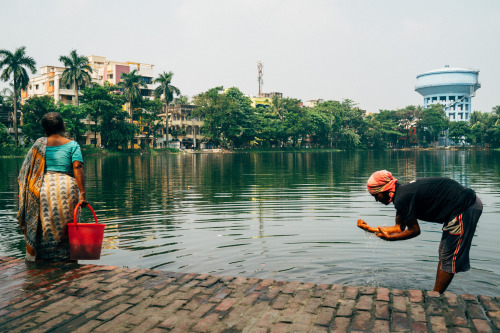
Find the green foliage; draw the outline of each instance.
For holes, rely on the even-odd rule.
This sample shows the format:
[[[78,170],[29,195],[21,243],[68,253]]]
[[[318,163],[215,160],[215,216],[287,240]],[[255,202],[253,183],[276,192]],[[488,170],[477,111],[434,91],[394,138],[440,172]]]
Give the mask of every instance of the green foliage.
[[[135,134],[138,130],[137,126],[125,121],[128,117],[128,113],[122,110],[123,98],[113,92],[117,88],[112,86],[95,86],[83,88],[82,102],[85,114],[91,119],[93,123],[90,127],[94,133],[100,132],[101,136],[101,142],[105,148],[116,149],[120,147],[125,148],[128,142],[132,140]]]
[[[423,110],[422,115],[419,122],[419,127],[421,128],[420,135],[421,139],[426,142],[431,143],[436,141],[439,134],[448,128],[450,122],[444,111],[444,106],[440,104],[432,104],[431,106]]]
[[[14,143],[11,138],[8,132],[6,127],[1,123],[0,124],[0,144],[12,144]]]
[[[0,50],[0,57],[3,57],[0,61],[0,67],[3,71],[0,76],[3,81],[8,81],[12,77],[14,84],[14,91],[16,92],[16,96],[19,96],[20,90],[26,88],[29,82],[29,77],[27,69],[29,69],[32,73],[36,73],[36,63],[33,58],[26,55],[26,48],[23,46],[17,49],[16,49],[14,53],[4,49]]]
[[[22,128],[24,136],[25,145],[28,146],[32,144],[37,138],[45,136],[45,134],[41,125],[41,120],[44,115],[50,112],[57,112],[56,106],[54,103],[54,99],[50,96],[36,96],[28,99],[24,105],[23,110],[23,120],[24,124]]]
[[[456,121],[450,123],[449,131],[448,133],[448,137],[456,143],[456,144],[468,142],[470,137],[470,122]]]
[[[179,136],[183,136],[187,134],[186,129],[182,128],[176,129],[178,128],[175,128],[170,131],[170,135],[172,135],[172,137],[177,138]]]
[[[144,135],[149,138],[157,139],[160,135],[159,131],[162,127],[161,119],[159,115],[162,113],[163,105],[160,100],[154,100],[144,99],[142,102],[142,107],[135,110],[134,113],[134,119],[137,120],[140,125],[140,134]]]
[[[146,88],[148,87],[140,75],[137,74],[137,70],[133,70],[132,72],[128,73],[122,73],[121,80],[118,84],[118,88],[122,89],[123,95],[129,105],[128,108],[132,108],[136,105],[140,105],[142,100],[142,95],[140,89],[141,87]]]
[[[4,109],[6,108],[10,111],[14,110],[13,109],[14,101],[14,94],[12,89],[7,88],[3,88],[1,92],[0,93],[0,104],[2,104]]]
[[[209,139],[216,144],[221,144],[224,146],[239,147],[243,145],[248,145],[250,141],[255,138],[257,117],[255,113],[255,109],[251,107],[251,102],[249,98],[244,96],[242,92],[238,89],[233,87],[222,93],[223,87],[216,87],[194,97],[195,104],[199,107],[192,112],[194,117],[203,117],[204,123],[201,132]]]
[[[170,71],[171,72],[165,72],[159,75],[153,82],[160,85],[154,90],[155,97],[159,99],[163,95],[164,103],[167,105],[174,100],[174,95],[180,95],[180,90],[176,87],[171,84],[174,73]],[[181,97],[186,97],[184,96],[178,96]]]
[[[82,121],[86,116],[86,111],[83,107],[72,105],[65,105],[61,103],[58,106],[57,110],[61,115],[65,123],[67,135],[73,139],[78,142],[81,137],[84,136],[88,129],[87,125]]]
[[[346,99],[341,102],[335,101],[328,101],[321,103],[315,107],[315,110],[323,115],[329,126],[323,128],[328,131],[328,140],[330,147],[333,147],[341,149],[354,149],[360,147],[362,143],[361,135],[366,126],[363,118],[364,112],[355,106],[357,105],[352,100]]]
[[[28,71],[25,69],[29,69],[32,73],[36,73],[36,63],[33,58],[26,55],[25,48],[24,46],[15,50],[14,53],[4,49],[0,50],[0,70],[4,69],[0,75],[0,79],[7,82],[12,76],[13,84],[13,114],[15,115],[13,118],[13,125],[15,136],[15,145],[18,146],[18,133],[17,129],[18,101],[21,93],[21,89],[25,89],[28,85],[29,81]]]
[[[385,110],[375,114],[367,116],[365,120],[367,126],[362,135],[361,139],[365,148],[380,150],[390,147],[396,146],[398,138],[404,136],[401,132],[397,130],[398,126],[396,115],[397,113]]]
[[[308,131],[308,124],[307,113],[305,109],[299,106],[300,101],[296,99],[288,98],[283,99],[283,107],[285,110],[285,114],[283,122],[285,133],[282,134],[282,136],[290,137],[295,148],[298,144],[300,138],[305,138]]]
[[[173,103],[177,105],[177,104],[184,105],[189,103],[189,97],[184,95],[179,95],[178,97],[174,98]]]

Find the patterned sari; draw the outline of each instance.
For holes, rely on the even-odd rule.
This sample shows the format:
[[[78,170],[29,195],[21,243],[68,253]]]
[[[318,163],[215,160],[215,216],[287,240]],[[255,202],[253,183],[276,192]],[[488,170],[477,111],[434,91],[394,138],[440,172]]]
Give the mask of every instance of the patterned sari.
[[[46,138],[39,138],[28,153],[23,165],[18,179],[19,183],[19,207],[18,220],[26,241],[26,261],[33,261],[37,259],[52,261],[69,260],[69,243],[67,229],[67,223],[71,222],[74,209],[79,200],[79,191],[75,178],[68,174],[57,172],[45,172],[45,167]]]

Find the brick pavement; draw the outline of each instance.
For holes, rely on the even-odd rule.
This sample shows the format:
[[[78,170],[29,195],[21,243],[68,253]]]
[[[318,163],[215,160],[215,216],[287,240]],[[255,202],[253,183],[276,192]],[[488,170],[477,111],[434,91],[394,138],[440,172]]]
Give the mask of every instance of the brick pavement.
[[[233,332],[500,332],[500,297],[494,297],[447,293],[443,295],[427,291],[347,286],[266,280],[254,278],[213,276],[204,274],[189,274],[140,269],[132,269],[109,266],[66,264],[29,264],[20,259],[0,256],[0,332]]]

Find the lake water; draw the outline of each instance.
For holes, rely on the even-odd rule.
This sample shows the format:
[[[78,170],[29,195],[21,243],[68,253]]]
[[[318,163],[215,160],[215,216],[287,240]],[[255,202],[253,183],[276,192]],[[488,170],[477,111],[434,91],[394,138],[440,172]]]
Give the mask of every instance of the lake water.
[[[366,191],[365,182],[372,172],[381,169],[390,170],[403,184],[418,177],[447,176],[475,189],[484,204],[484,210],[474,237],[471,253],[471,271],[457,274],[448,291],[500,296],[499,224],[500,202],[500,153],[477,151],[390,151],[381,152],[242,153],[236,154],[200,154],[85,157],[85,170],[88,198],[101,222],[107,224],[101,260],[88,263],[175,271],[278,279],[283,280],[363,286],[381,286],[391,288],[433,290],[442,225],[421,222],[422,235],[414,239],[396,242],[386,242],[356,227],[357,218],[362,218],[372,225],[394,225],[394,205],[385,206],[375,201]],[[17,202],[17,175],[23,159],[0,158],[0,255],[24,257],[24,241],[16,220]],[[91,221],[86,209],[83,217]]]

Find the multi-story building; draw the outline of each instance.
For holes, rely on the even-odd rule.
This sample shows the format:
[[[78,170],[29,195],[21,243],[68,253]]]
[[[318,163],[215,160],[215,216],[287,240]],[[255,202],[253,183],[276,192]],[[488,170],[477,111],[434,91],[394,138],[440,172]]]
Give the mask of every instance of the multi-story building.
[[[141,76],[147,85],[147,88],[141,88],[142,97],[153,98],[153,77],[154,79],[153,65],[134,62],[121,62],[109,60],[105,57],[92,55],[87,57],[89,61],[89,65],[92,69],[91,78],[93,83],[102,85],[105,81],[115,85],[120,81],[122,73],[129,73],[136,69],[139,76]],[[75,93],[73,84],[63,85],[61,81],[62,75],[65,69],[64,67],[56,66],[42,66],[40,75],[30,79],[28,87],[21,95],[23,101],[33,96],[39,96],[48,95],[53,97],[56,103],[60,101],[66,104],[70,104],[75,97]]]
[[[148,88],[141,88],[141,93],[144,98],[154,99],[153,92],[154,91],[153,82],[154,76],[153,65],[149,64],[133,62],[122,62],[109,60],[105,57],[93,55],[87,57],[92,71],[90,74],[92,82],[101,85],[108,81],[111,84],[116,84],[120,82],[122,74],[131,72],[137,69],[137,74],[141,76]],[[61,80],[65,67],[57,66],[42,66],[39,75],[30,79],[27,89],[21,92],[22,102],[31,97],[48,95],[53,97],[55,102],[61,102],[65,104],[72,104],[75,97],[74,84],[63,85]],[[80,143],[101,145],[100,135],[87,134]],[[140,135],[134,141],[141,141]]]
[[[475,93],[481,86],[478,80],[479,71],[475,70],[459,68],[451,68],[445,65],[445,67],[418,75],[415,90],[424,97],[424,106],[425,108],[432,104],[440,103],[444,106],[446,114],[451,121],[469,121],[472,110],[471,105],[471,100]]]
[[[107,81],[112,84],[116,84],[120,82],[122,73],[128,74],[134,70],[137,70],[137,74],[140,75],[147,86],[147,88],[141,88],[141,95],[150,99],[154,98],[153,93],[154,89],[153,84],[154,76],[153,65],[149,64],[134,62],[121,62],[109,60],[105,57],[92,55],[93,56],[88,56],[89,64],[93,71],[92,76],[93,82],[95,78],[97,83],[102,84]]]
[[[169,141],[168,146],[173,148],[184,149],[184,148],[189,149],[205,148],[204,137],[201,133],[201,128],[203,124],[203,120],[201,118],[192,116],[192,111],[197,107],[194,105],[176,104],[178,105],[168,106],[167,110],[169,121],[168,120],[169,130]],[[162,138],[157,140],[157,144],[161,147],[166,147],[165,140],[166,135],[164,127],[162,130]],[[166,113],[159,115],[163,118],[162,123],[165,124]]]

